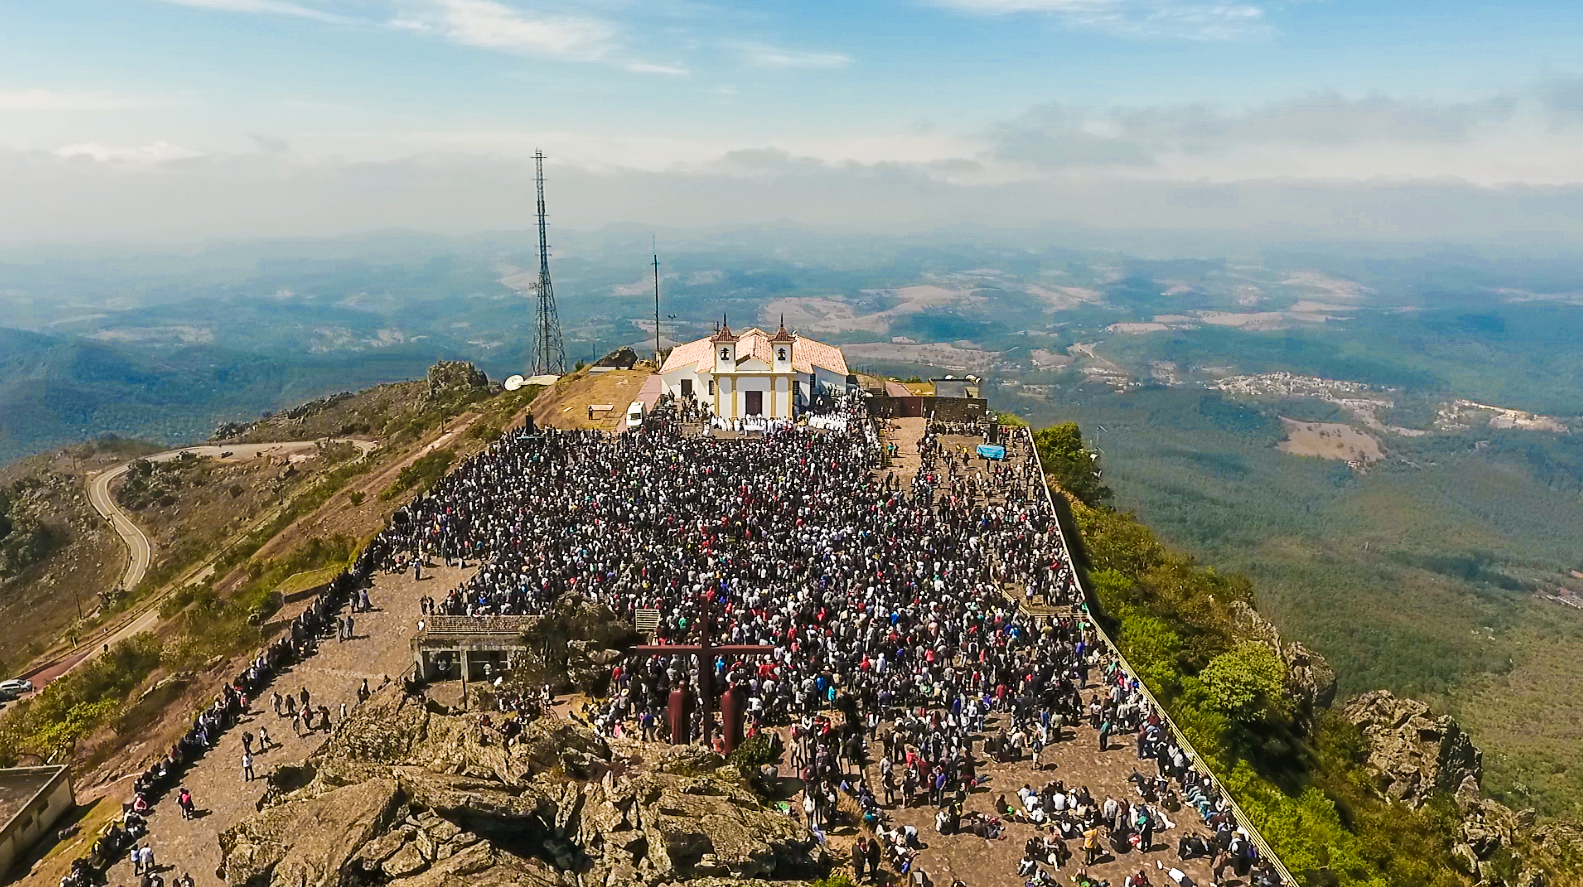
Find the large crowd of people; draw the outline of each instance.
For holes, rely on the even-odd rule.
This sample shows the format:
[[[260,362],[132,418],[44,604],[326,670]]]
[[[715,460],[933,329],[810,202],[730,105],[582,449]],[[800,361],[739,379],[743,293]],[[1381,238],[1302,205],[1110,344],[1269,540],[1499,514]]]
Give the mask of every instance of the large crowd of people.
[[[1129,674],[1076,608],[1082,598],[1046,492],[1023,436],[1009,439],[1012,460],[986,463],[932,429],[917,444],[920,467],[909,481],[878,469],[881,448],[857,401],[821,413],[819,427],[770,423],[742,440],[710,440],[682,404],[663,398],[641,427],[615,437],[596,431],[529,430],[510,434],[416,499],[380,540],[389,558],[478,558],[479,570],[447,598],[446,612],[535,614],[569,593],[596,599],[627,620],[643,608],[660,612],[657,643],[720,642],[764,645],[771,652],[757,657],[654,656],[613,667],[611,694],[592,719],[609,734],[655,736],[674,688],[692,696],[690,736],[703,738],[701,685],[740,695],[748,733],[789,729],[809,827],[818,829],[836,815],[840,797],[854,797],[886,865],[910,874],[917,835],[888,824],[893,804],[930,804],[941,832],[995,833],[1007,819],[1032,823],[1048,836],[1025,860],[1029,882],[1115,853],[1164,854],[1159,837],[1187,810],[1206,833],[1179,843],[1180,856],[1195,848],[1259,884],[1276,884],[1208,774],[1195,770]],[[1136,799],[1096,799],[1081,785],[1026,786],[987,816],[963,810],[983,759],[1013,760],[1083,732],[1101,749],[1128,742],[1155,771],[1136,780]],[[1034,619],[1022,602],[1068,607],[1068,615]],[[1084,861],[1060,845],[1079,844]]]
[[[1095,885],[1086,868],[1105,858],[1140,860],[1125,887],[1149,886],[1149,861],[1163,883],[1191,883],[1180,869],[1163,865],[1174,837],[1177,859],[1210,858],[1216,881],[1228,870],[1259,887],[1281,884],[1239,825],[1213,779],[1192,765],[1165,722],[1081,611],[1082,595],[1026,437],[1009,437],[1007,461],[978,460],[958,435],[986,426],[932,424],[917,445],[918,468],[910,477],[879,469],[885,451],[859,400],[835,398],[804,423],[766,422],[743,427],[741,439],[716,440],[694,404],[666,397],[638,427],[620,435],[528,427],[510,432],[409,503],[336,581],[198,715],[187,735],[137,782],[123,822],[104,836],[64,887],[82,887],[144,837],[148,806],[180,785],[182,772],[267,689],[282,667],[312,654],[319,641],[351,632],[342,610],[350,602],[367,607],[366,582],[373,570],[415,568],[436,558],[478,568],[442,600],[425,600],[425,613],[480,615],[540,614],[565,595],[581,595],[604,603],[622,620],[658,610],[657,643],[758,644],[769,649],[761,656],[658,655],[614,665],[610,693],[590,719],[610,735],[657,736],[673,689],[692,699],[688,736],[704,739],[702,687],[738,695],[748,737],[774,730],[786,737],[802,796],[794,808],[821,839],[831,823],[855,808],[863,832],[851,859],[859,879],[886,869],[927,884],[917,865],[919,829],[898,822],[897,808],[932,807],[936,832],[997,840],[1011,822],[1034,826],[1016,873],[1033,887],[1054,883],[1056,871]],[[1030,761],[1036,773],[1044,749],[1062,742],[1093,742],[1100,751],[1137,755],[1130,798],[1096,797],[1077,774],[1018,789],[984,782],[988,765]],[[990,811],[966,809],[969,793],[999,792]],[[535,711],[543,700],[524,698],[501,710]],[[194,802],[182,787],[182,810]]]

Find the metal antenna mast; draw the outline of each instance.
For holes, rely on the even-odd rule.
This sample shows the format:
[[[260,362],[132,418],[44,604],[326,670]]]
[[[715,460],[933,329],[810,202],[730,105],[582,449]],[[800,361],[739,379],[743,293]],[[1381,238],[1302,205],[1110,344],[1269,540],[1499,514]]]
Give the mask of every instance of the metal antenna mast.
[[[562,375],[566,373],[566,356],[553,291],[548,262],[547,229],[547,218],[544,193],[543,154],[536,151],[537,216],[541,265],[538,284],[538,307],[536,337],[532,368],[533,375],[551,374]]]
[[[661,366],[660,299],[659,266],[656,245],[653,259],[655,294],[655,365],[657,369]]]

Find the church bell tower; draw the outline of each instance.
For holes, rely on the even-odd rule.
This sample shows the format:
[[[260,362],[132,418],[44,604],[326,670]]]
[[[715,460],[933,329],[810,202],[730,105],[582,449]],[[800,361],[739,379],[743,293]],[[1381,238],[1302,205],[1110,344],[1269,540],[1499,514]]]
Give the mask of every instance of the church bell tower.
[[[734,375],[736,368],[736,352],[739,339],[731,331],[724,314],[720,328],[711,338],[714,368],[713,374],[715,382],[714,415],[731,418],[736,418],[736,396]]]

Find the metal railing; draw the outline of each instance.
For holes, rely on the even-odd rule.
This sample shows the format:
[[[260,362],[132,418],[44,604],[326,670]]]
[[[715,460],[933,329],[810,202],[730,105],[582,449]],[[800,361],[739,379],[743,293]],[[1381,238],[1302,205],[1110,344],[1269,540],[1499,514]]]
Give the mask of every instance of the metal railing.
[[[1061,525],[1038,452],[1032,437],[1032,429],[1025,427],[1020,429],[1039,472],[1041,483],[1046,499],[1056,517],[1056,528],[1062,547],[1061,556],[1087,605],[1088,620],[1129,675],[1134,678],[1141,693],[1159,714],[1190,761],[1213,779],[1237,820],[1264,859],[1274,868],[1285,884],[1295,887],[1299,884],[1221,780],[1215,776],[1206,759],[1198,753],[1184,733],[1178,728],[1164,706],[1156,699],[1117,645],[1094,616],[1094,600],[1083,583],[1072,559],[1071,550]]]

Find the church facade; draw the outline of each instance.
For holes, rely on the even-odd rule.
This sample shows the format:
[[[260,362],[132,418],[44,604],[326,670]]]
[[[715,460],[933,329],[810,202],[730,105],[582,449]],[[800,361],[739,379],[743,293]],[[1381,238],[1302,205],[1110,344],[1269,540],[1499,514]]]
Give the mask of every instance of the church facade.
[[[696,399],[714,416],[732,419],[754,416],[777,419],[792,419],[821,389],[846,389],[848,370],[840,349],[787,331],[783,323],[773,335],[753,326],[737,334],[724,322],[714,335],[674,347],[660,371],[664,393]]]

